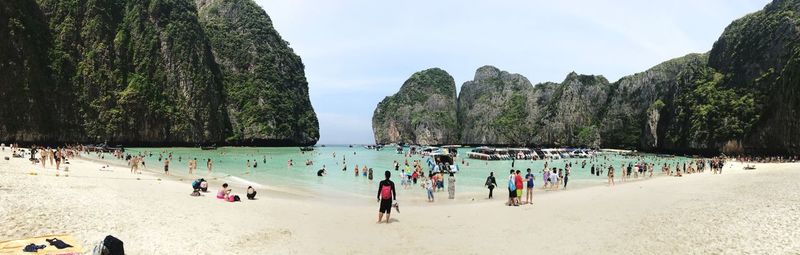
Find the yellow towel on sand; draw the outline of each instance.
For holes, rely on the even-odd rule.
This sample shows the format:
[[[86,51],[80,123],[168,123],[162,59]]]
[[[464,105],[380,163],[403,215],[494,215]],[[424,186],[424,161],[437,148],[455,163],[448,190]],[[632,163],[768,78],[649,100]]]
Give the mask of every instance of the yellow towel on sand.
[[[49,255],[78,255],[83,253],[84,251],[80,244],[76,239],[69,235],[48,235],[46,236],[35,237],[15,240],[4,241],[0,242],[0,255],[13,254],[35,254],[40,255],[44,254]],[[64,249],[58,249],[54,246],[50,245],[46,240],[46,239],[56,238],[72,246]],[[23,252],[24,247],[32,243],[36,245],[47,245],[45,249],[40,249],[37,253],[27,252]]]

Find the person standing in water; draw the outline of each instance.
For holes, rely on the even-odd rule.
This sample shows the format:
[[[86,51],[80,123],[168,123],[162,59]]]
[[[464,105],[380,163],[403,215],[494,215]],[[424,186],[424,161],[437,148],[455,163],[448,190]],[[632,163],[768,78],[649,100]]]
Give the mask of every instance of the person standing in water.
[[[188,163],[188,171],[191,176],[193,173],[193,162],[192,160],[188,160],[187,165]]]
[[[213,164],[211,159],[209,157],[207,160],[207,167],[208,173],[209,175],[212,171],[212,164]]]
[[[377,223],[381,223],[384,215],[386,215],[385,223],[389,223],[392,204],[393,200],[396,200],[396,194],[395,187],[394,183],[390,179],[391,175],[391,171],[385,171],[385,180],[381,181],[378,188],[377,197],[380,203],[378,219]]]
[[[493,197],[493,190],[497,185],[495,177],[493,176],[493,172],[490,172],[490,174],[487,178],[485,185],[489,190],[489,197],[487,198],[492,199]]]
[[[165,175],[169,176],[169,164],[170,160],[168,159],[164,159],[163,164],[164,162],[164,169]]]

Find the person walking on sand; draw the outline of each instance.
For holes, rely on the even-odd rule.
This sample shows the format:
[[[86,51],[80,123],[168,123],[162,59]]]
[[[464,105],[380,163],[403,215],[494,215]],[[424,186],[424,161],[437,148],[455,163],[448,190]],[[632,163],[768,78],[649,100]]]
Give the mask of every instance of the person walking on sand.
[[[490,172],[490,174],[487,178],[485,185],[489,190],[489,197],[487,198],[492,199],[493,197],[493,190],[497,185],[496,180],[493,174],[493,172]]]
[[[527,173],[525,177],[526,181],[527,192],[526,193],[526,199],[524,204],[532,204],[532,200],[534,184],[535,179],[533,173],[532,175],[531,170],[532,169],[528,168]]]
[[[169,167],[170,159],[166,158],[166,160],[165,158],[163,162],[164,164],[164,169],[165,175],[169,176]]]
[[[134,156],[131,160],[130,162],[131,168],[131,173],[135,174],[138,172],[139,158],[138,156]]]
[[[47,155],[48,155],[47,150],[40,148],[39,151],[41,162],[43,168],[46,168]],[[33,153],[32,151],[31,156],[33,159],[34,152]]]
[[[385,223],[389,223],[392,204],[393,200],[396,200],[396,194],[395,187],[394,183],[390,179],[391,175],[391,171],[385,171],[385,180],[380,182],[377,194],[377,198],[380,203],[378,218],[378,222],[376,223],[381,223],[383,216],[386,215]]]
[[[447,186],[448,191],[449,199],[454,199],[455,188],[455,184],[456,180],[454,176],[454,173],[451,172],[449,175],[448,180],[448,188]]]
[[[53,151],[50,147],[47,147],[47,152],[49,161],[51,166],[55,165],[54,164],[55,153]]]

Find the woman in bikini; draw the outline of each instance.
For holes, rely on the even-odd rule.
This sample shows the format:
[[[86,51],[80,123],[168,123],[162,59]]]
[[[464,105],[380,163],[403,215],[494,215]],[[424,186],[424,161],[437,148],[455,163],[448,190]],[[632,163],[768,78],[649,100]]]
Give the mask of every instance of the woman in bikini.
[[[608,184],[609,186],[613,186],[615,184],[614,181],[614,170],[613,166],[609,166],[608,171]]]

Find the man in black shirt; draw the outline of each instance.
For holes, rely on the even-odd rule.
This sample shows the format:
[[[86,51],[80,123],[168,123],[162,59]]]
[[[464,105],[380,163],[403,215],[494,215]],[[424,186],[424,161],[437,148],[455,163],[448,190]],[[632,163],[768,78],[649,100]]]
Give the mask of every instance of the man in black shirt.
[[[380,223],[382,219],[384,214],[386,214],[386,223],[389,223],[390,213],[391,213],[392,201],[396,199],[395,184],[390,180],[391,172],[389,171],[385,171],[385,179],[379,183],[377,198],[380,202],[379,215],[378,219],[378,223]]]

